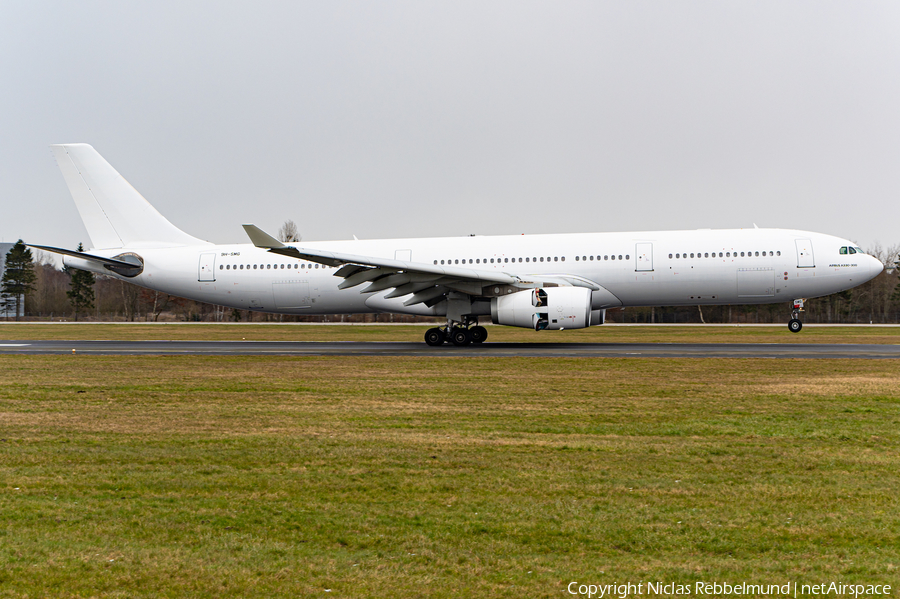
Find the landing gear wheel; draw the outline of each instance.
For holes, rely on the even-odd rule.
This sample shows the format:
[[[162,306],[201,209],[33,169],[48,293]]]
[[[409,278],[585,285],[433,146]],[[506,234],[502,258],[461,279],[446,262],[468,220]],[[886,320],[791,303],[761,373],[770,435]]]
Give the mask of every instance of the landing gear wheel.
[[[442,345],[445,341],[445,337],[443,332],[438,328],[432,328],[427,330],[425,334],[425,341],[427,345],[432,346],[438,346]]]
[[[802,323],[799,319],[793,318],[788,323],[789,330],[794,333],[799,333],[802,328]]]
[[[451,342],[456,346],[468,346],[472,341],[472,337],[468,329],[462,328],[456,328],[451,331],[450,338]]]
[[[469,332],[471,337],[471,341],[476,344],[482,343],[487,339],[488,333],[486,327],[481,326],[470,327]]]

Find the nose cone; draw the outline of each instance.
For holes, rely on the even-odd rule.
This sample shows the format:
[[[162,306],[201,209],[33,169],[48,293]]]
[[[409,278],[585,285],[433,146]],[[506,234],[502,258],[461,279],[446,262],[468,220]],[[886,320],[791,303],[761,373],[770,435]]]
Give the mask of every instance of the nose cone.
[[[866,270],[867,273],[866,280],[870,280],[878,276],[884,269],[884,267],[880,260],[872,256],[866,255],[866,260],[863,266]]]

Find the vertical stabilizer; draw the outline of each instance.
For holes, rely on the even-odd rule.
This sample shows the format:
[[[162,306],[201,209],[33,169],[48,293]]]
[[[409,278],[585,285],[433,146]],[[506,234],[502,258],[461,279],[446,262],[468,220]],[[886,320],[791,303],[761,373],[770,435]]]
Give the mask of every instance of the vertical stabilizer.
[[[89,144],[62,144],[50,146],[52,151],[95,248],[149,247],[164,246],[202,245],[208,243],[187,234],[175,227],[148,202],[105,160]]]

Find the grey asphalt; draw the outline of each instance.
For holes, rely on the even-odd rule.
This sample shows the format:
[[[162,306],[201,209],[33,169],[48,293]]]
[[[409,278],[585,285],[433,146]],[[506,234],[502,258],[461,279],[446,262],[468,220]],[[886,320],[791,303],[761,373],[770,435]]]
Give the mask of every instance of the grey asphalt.
[[[430,347],[423,343],[397,342],[202,341],[48,341],[10,340],[0,342],[0,354],[17,354],[46,355],[79,353],[93,355],[294,355],[458,357],[651,357],[726,358],[836,358],[859,359],[900,359],[900,345],[824,344],[723,344],[637,343],[490,343],[460,347],[449,345]]]

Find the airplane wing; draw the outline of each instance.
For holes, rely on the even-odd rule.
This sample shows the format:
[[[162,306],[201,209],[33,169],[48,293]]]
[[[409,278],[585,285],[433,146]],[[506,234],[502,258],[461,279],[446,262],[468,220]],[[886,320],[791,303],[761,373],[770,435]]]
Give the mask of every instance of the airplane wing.
[[[371,293],[392,289],[384,298],[389,299],[412,294],[403,304],[407,306],[423,303],[429,306],[439,302],[448,291],[457,291],[476,296],[494,296],[508,293],[510,288],[517,290],[543,286],[572,286],[585,287],[596,291],[602,288],[592,281],[569,274],[542,274],[538,283],[532,276],[495,272],[462,267],[427,264],[290,246],[283,243],[250,223],[242,226],[256,247],[267,249],[271,252],[339,268],[334,275],[345,279],[338,285],[339,289],[346,289],[368,283],[361,293]]]
[[[506,292],[506,285],[517,289],[534,287],[534,284],[515,275],[454,266],[443,266],[297,247],[284,244],[252,224],[246,224],[242,226],[256,247],[267,249],[271,252],[339,268],[334,275],[345,279],[338,285],[339,289],[345,289],[368,283],[361,293],[371,293],[392,289],[384,298],[389,299],[414,294],[403,304],[408,306],[420,303],[431,305],[438,302],[448,291],[459,291],[473,295],[494,295]],[[485,292],[485,287],[505,286],[493,292]]]

